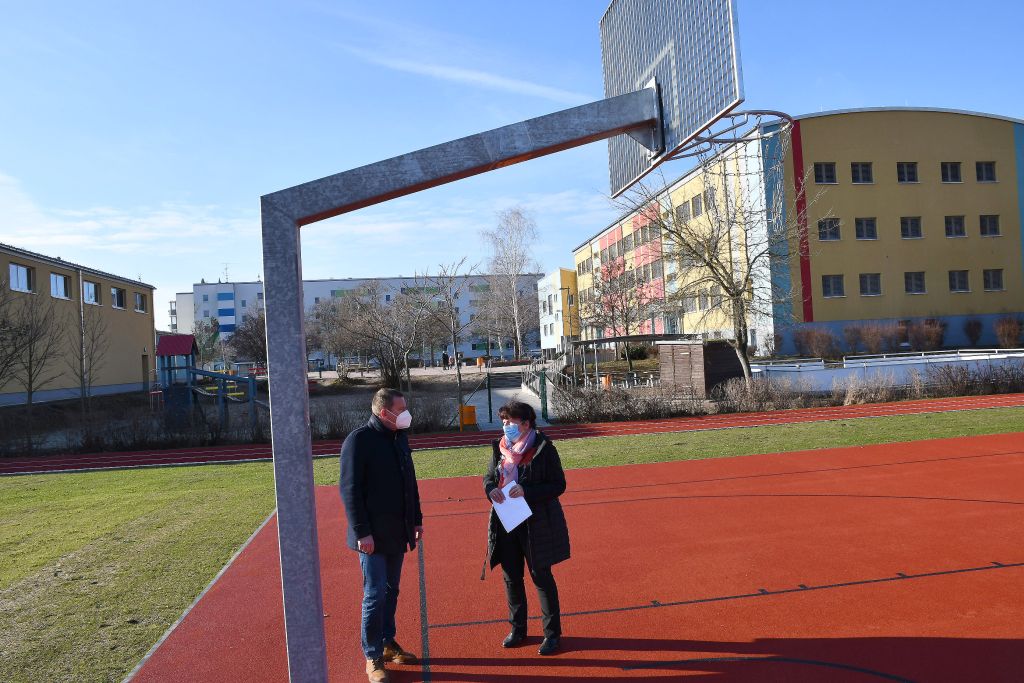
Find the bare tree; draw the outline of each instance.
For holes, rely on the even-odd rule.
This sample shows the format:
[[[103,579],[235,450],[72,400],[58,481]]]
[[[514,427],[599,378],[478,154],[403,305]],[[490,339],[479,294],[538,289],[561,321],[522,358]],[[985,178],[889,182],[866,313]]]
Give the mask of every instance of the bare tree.
[[[380,364],[382,382],[386,385],[401,389],[405,374],[406,392],[412,393],[411,376],[409,370],[409,357],[420,341],[420,331],[427,318],[427,309],[418,292],[411,290],[392,292],[383,290],[377,282],[365,287],[361,294],[348,299],[351,315],[340,318],[347,332],[360,341],[360,345],[366,347]]]
[[[67,323],[67,316],[57,306],[51,297],[37,296],[25,296],[15,303],[14,328],[18,337],[18,351],[13,366],[13,379],[26,393],[26,448],[30,453],[33,449],[33,400],[36,393],[62,375],[57,362],[65,350],[63,329]]]
[[[356,333],[356,327],[351,320],[354,312],[351,305],[345,306],[346,299],[331,297],[316,303],[307,316],[307,333],[312,339],[313,344],[308,342],[309,348],[319,348],[329,360],[332,355],[338,363],[339,378],[347,374],[345,359],[348,355],[365,351],[365,344],[361,343],[361,335]]]
[[[470,329],[474,335],[487,341],[489,355],[492,348],[498,349],[498,358],[503,358],[507,340],[515,339],[515,324],[511,308],[499,293],[501,287],[497,282],[498,278],[492,274],[487,276],[486,290],[482,291],[477,301],[475,318]]]
[[[651,281],[661,274],[652,271],[649,263],[647,268],[628,267],[625,257],[618,256],[602,264],[593,274],[592,288],[588,290],[585,300],[581,298],[579,309],[582,323],[602,331],[608,331],[614,336],[626,336],[639,333],[642,324],[650,319],[652,311],[663,302],[663,294]],[[629,371],[633,372],[633,360],[627,343],[625,351]]]
[[[82,306],[79,325],[66,327],[67,345],[75,351],[65,357],[66,367],[78,382],[83,413],[87,411],[95,378],[104,365],[109,348],[108,330],[107,321],[96,306]]]
[[[457,262],[440,266],[436,276],[424,275],[417,278],[422,290],[433,300],[433,305],[427,307],[430,316],[436,324],[444,326],[451,342],[454,356],[458,359],[458,348],[465,335],[473,326],[474,322],[462,315],[459,302],[470,285],[475,266],[466,267],[464,258]],[[457,401],[461,417],[463,402],[461,364],[456,362]],[[465,268],[465,272],[459,273]]]
[[[698,329],[726,329],[726,339],[734,349],[749,385],[751,378],[749,358],[752,327],[768,329],[780,309],[791,318],[800,296],[798,289],[782,287],[772,268],[789,268],[788,256],[800,248],[801,227],[806,221],[806,210],[821,194],[808,198],[799,214],[785,204],[784,163],[789,143],[789,128],[784,126],[769,135],[777,138],[772,145],[763,145],[765,135],[718,148],[716,154],[699,155],[696,173],[687,183],[693,196],[681,197],[681,192],[655,192],[640,184],[626,195],[620,206],[648,220],[650,228],[665,236],[666,257],[676,264],[675,290],[667,296],[667,305],[680,312],[698,314]],[[807,188],[806,175],[802,187]]]
[[[535,220],[523,209],[517,207],[497,213],[497,228],[483,231],[481,235],[490,246],[491,254],[488,263],[492,281],[490,297],[507,305],[511,320],[515,349],[517,356],[522,354],[524,336],[531,321],[523,307],[523,294],[532,295],[532,292],[523,292],[524,275],[538,271],[539,267],[532,253],[538,237]]]
[[[203,369],[217,357],[217,343],[219,339],[219,321],[214,318],[209,320],[201,319],[195,321],[192,333],[196,343],[197,353],[196,361],[198,369]]]
[[[20,350],[24,340],[17,326],[16,301],[5,279],[0,278],[0,388],[12,380],[12,375],[14,367],[20,354]]]
[[[254,361],[266,364],[267,357],[266,325],[264,312],[260,310],[256,315],[249,316],[237,327],[228,341],[228,343],[237,356],[247,360]]]

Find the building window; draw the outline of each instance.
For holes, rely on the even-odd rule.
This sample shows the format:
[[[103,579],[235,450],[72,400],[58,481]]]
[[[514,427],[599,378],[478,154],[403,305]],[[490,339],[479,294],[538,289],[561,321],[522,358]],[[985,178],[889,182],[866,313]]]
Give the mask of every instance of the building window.
[[[64,275],[56,273],[51,273],[51,295],[56,298],[69,299],[70,297],[70,281],[68,277]]]
[[[124,309],[126,306],[126,293],[124,289],[113,287],[111,289],[111,306],[115,308]]]
[[[621,248],[624,253],[630,251],[634,249],[634,236],[632,232],[624,237],[621,243],[622,244]]]
[[[844,283],[844,275],[822,275],[822,287],[823,297],[829,298],[836,297],[841,297],[845,296]]]
[[[14,263],[10,263],[9,268],[9,285],[12,290],[24,292],[33,292],[35,284],[34,268]]]
[[[315,297],[314,299],[314,303],[316,304],[320,303],[320,297]]]
[[[958,183],[962,182],[961,169],[961,162],[941,162],[941,181],[945,183]]]
[[[203,294],[202,302],[208,302],[209,300],[209,295],[207,294]]]
[[[945,216],[945,234],[947,238],[966,237],[964,216]]]
[[[980,215],[980,234],[983,236],[997,236],[1001,235],[998,215]]]
[[[690,220],[690,202],[683,202],[676,208],[675,215],[677,224],[684,225]]]
[[[905,292],[909,294],[922,294],[926,293],[925,284],[925,272],[921,271],[915,272],[905,272]]]
[[[83,281],[83,299],[85,303],[96,305],[101,304],[99,292],[101,286],[97,283],[89,281]],[[176,312],[174,309],[174,302],[172,302],[172,313]]]
[[[909,239],[922,238],[923,235],[920,217],[901,217],[901,237],[904,239]]]
[[[837,184],[836,169],[836,164],[833,162],[814,162],[814,173],[815,183],[820,184]]]
[[[837,218],[826,218],[818,221],[819,241],[834,241],[840,239],[840,220]]]
[[[873,183],[872,162],[851,162],[851,168],[852,182],[856,184],[868,184]]]
[[[244,309],[247,307],[247,301],[245,300],[241,300],[240,302],[240,306],[243,310]]]
[[[139,293],[134,293],[134,309],[136,312],[145,313],[147,310],[147,298],[145,294]]]
[[[541,311],[542,315],[547,315],[547,305],[546,301],[541,300]]]
[[[860,293],[863,296],[881,296],[881,277],[879,273],[867,273],[859,275]]]
[[[692,198],[690,202],[691,208],[691,212],[693,217],[699,217],[703,212],[703,208],[702,197],[698,194]]]
[[[855,225],[856,239],[861,240],[877,240],[877,223],[875,218],[855,218]]]
[[[204,319],[208,319],[210,316],[209,310],[208,309],[204,309],[203,312],[203,317]]]
[[[1004,290],[1003,279],[1003,269],[985,269],[983,271],[984,287],[985,291],[1000,291]]]
[[[967,270],[950,270],[948,274],[949,282],[949,290],[952,292],[969,292],[969,279]]]
[[[703,196],[704,198],[704,205],[706,210],[711,211],[714,207],[715,192],[713,187],[709,187],[704,190]]]
[[[899,183],[915,183],[919,182],[918,177],[918,166],[917,162],[897,162],[897,178]]]
[[[390,302],[391,300],[391,294],[386,294],[385,297],[385,302]],[[243,305],[244,307],[244,303],[243,301]]]
[[[978,182],[996,182],[996,175],[995,162],[989,161],[984,162],[976,162],[976,176]]]

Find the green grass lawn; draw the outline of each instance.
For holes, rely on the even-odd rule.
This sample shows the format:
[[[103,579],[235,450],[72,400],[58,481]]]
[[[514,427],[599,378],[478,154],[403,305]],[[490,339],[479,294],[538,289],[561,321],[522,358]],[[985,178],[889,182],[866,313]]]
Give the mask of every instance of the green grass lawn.
[[[118,681],[124,677],[274,508],[272,470],[269,463],[236,464],[0,478],[0,681]],[[1018,431],[1022,430],[1023,407],[952,413],[885,417],[716,431],[569,440],[557,445],[567,468],[693,459]],[[481,474],[489,453],[487,447],[417,452],[416,457],[420,479]],[[339,470],[335,457],[316,460],[314,470],[317,484],[336,484]]]

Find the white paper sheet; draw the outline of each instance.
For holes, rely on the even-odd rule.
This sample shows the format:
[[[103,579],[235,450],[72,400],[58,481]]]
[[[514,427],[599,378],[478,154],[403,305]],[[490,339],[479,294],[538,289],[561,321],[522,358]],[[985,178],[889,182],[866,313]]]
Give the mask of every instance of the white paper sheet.
[[[510,532],[533,514],[524,497],[515,498],[509,497],[509,490],[517,484],[514,480],[501,489],[505,499],[503,503],[499,504],[491,502],[498,516],[506,531]]]

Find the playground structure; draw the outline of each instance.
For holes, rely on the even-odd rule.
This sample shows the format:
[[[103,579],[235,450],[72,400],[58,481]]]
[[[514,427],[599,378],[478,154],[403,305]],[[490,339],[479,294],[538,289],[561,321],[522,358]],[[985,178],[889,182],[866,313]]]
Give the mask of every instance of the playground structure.
[[[229,403],[245,404],[252,429],[256,430],[258,422],[257,406],[269,409],[269,403],[257,399],[256,373],[259,369],[253,365],[248,375],[243,376],[232,372],[215,372],[195,368],[197,350],[193,335],[163,335],[157,343],[157,356],[159,385],[154,387],[153,394],[160,394],[154,405],[162,405],[167,419],[183,421],[197,409],[202,413],[202,399],[211,399],[216,406],[218,423],[222,429],[227,429],[230,419]]]

